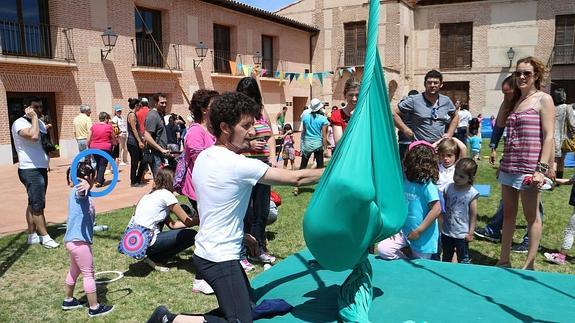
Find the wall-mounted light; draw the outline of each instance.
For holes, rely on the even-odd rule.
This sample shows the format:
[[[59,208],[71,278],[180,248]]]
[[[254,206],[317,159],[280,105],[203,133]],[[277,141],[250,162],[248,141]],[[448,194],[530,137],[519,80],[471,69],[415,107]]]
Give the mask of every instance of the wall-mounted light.
[[[118,35],[111,30],[111,27],[107,27],[107,28],[101,36],[103,43],[106,48],[105,50],[101,48],[101,59],[102,61],[106,59],[108,55],[112,50],[115,46],[118,36]]]
[[[515,52],[511,46],[507,52],[507,56],[509,60],[509,68],[513,67],[512,66],[512,62],[514,58],[515,54]]]
[[[199,59],[200,60],[193,59],[194,70],[195,69],[202,63],[204,58],[206,57],[208,49],[206,45],[202,42],[200,41],[198,45],[195,49],[197,55]]]
[[[253,61],[255,65],[260,65],[262,60],[262,56],[258,50],[254,56],[253,54]]]

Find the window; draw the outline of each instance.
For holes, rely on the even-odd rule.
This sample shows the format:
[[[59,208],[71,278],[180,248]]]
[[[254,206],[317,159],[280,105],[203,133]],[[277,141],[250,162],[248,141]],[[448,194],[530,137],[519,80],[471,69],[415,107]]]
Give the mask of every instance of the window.
[[[262,35],[262,68],[266,70],[266,73],[262,76],[271,77],[274,75],[274,69],[275,65],[274,62],[273,37],[269,36]]]
[[[470,87],[469,82],[465,81],[454,81],[452,82],[443,82],[443,85],[440,91],[440,93],[449,97],[454,103],[457,99],[463,104],[469,104],[469,91]]]
[[[135,11],[136,50],[136,61],[138,66],[164,67],[163,59],[160,51],[154,43],[154,39],[160,48],[164,49],[163,42],[162,44],[161,12],[159,11],[148,9],[138,7]],[[140,14],[137,13],[139,9]]]
[[[49,25],[48,14],[48,0],[4,0],[0,2],[0,34],[2,50],[2,54],[9,55],[50,58],[52,56],[51,39],[51,29]]]
[[[344,60],[344,66],[354,66],[363,65],[365,60],[366,40],[366,24],[365,21],[349,23],[344,24],[345,53]]]
[[[554,56],[553,63],[556,64],[575,64],[575,53],[574,49],[575,45],[575,15],[562,15],[560,16],[556,16],[556,24]]]
[[[229,61],[231,60],[231,53],[230,49],[231,45],[230,34],[230,27],[214,24],[213,30],[214,38],[214,71],[218,73],[231,73],[231,69],[229,65]]]
[[[441,38],[440,43],[440,69],[470,69],[472,65],[472,38],[473,24],[469,22],[467,23],[456,23],[440,24],[440,34]]]

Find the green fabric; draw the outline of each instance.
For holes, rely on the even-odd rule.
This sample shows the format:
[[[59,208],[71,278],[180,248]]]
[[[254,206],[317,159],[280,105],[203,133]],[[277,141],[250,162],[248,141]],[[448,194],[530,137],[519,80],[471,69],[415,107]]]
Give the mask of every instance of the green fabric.
[[[377,49],[379,16],[379,0],[370,0],[366,61],[357,105],[346,131],[338,144],[334,155],[308,206],[303,223],[304,238],[309,249],[323,267],[330,270],[339,271],[354,268],[352,274],[341,287],[338,300],[340,319],[345,322],[367,322],[367,316],[372,300],[371,270],[366,262],[368,248],[377,242],[389,237],[399,231],[405,221],[407,211],[403,193],[402,174],[395,131],[379,54]]]
[[[402,260],[386,261],[370,255],[369,260],[373,269],[373,303],[369,312],[369,321],[376,323],[421,322],[440,323],[532,322],[573,322],[575,317],[575,280],[573,275],[502,268],[491,266],[456,264],[425,260],[406,261]],[[337,322],[338,306],[337,291],[351,271],[336,272],[323,269],[309,262],[315,258],[305,249],[285,259],[252,279],[251,284],[259,300],[281,298],[295,307],[289,314],[258,322],[286,323],[303,322]]]

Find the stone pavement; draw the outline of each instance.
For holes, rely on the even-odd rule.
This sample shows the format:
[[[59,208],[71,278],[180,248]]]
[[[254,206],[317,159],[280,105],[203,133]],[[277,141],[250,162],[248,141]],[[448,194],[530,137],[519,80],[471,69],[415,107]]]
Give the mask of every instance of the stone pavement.
[[[27,229],[25,214],[27,206],[27,195],[24,187],[19,180],[17,172],[17,164],[9,166],[0,166],[0,235],[22,231]],[[66,222],[69,191],[66,181],[66,172],[72,161],[61,158],[52,158],[50,162],[49,182],[47,191],[45,215],[48,225]],[[152,180],[144,187],[130,187],[129,177],[130,165],[119,167],[120,178],[113,192],[104,197],[93,199],[97,214],[133,205],[137,203],[140,197],[152,189]],[[111,180],[113,175],[107,175],[105,180]],[[148,173],[146,178],[150,179],[152,175]]]

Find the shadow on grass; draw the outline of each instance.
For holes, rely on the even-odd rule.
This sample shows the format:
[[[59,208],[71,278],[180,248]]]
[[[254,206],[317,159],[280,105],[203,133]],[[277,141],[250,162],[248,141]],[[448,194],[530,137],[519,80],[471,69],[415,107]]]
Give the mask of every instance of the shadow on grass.
[[[496,301],[493,297],[486,295],[480,293],[468,287],[463,283],[460,283],[438,272],[428,268],[422,265],[410,261],[405,262],[418,269],[424,270],[443,279],[444,280],[474,295],[481,297],[486,301],[499,307],[504,311],[508,313],[516,318],[522,322],[533,322],[550,323],[554,321],[548,321],[541,319],[534,318],[530,315],[524,314],[505,304],[500,303]],[[515,274],[518,274],[513,270],[508,270]]]
[[[4,275],[12,266],[26,251],[31,246],[27,244],[27,232],[25,231],[18,234],[14,235],[10,241],[0,250],[0,278],[4,276]],[[62,235],[65,231],[59,229],[55,226],[49,226],[47,229],[49,235],[54,239]]]
[[[494,265],[497,263],[498,259],[488,256],[482,253],[478,250],[472,249],[470,247],[469,251],[469,255],[473,264],[490,265]]]

